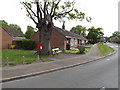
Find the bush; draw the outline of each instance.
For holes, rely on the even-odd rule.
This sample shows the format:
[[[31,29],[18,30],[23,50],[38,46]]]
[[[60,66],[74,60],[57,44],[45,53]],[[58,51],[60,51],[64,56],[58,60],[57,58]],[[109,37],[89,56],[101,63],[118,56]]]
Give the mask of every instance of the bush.
[[[36,46],[35,41],[30,39],[24,39],[20,40],[15,40],[14,42],[16,46],[17,49],[32,50],[36,48]]]
[[[82,54],[83,54],[85,50],[85,47],[84,46],[79,46],[78,48],[79,52],[77,53]]]
[[[65,49],[60,50],[63,52],[61,53],[65,53]]]

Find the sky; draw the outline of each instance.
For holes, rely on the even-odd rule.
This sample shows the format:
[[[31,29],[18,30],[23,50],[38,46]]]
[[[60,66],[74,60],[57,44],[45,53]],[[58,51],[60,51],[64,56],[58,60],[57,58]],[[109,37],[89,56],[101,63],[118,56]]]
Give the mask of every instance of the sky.
[[[68,30],[68,31],[73,27],[77,25],[81,25],[86,27],[89,28],[93,26],[97,28],[99,27],[103,28],[103,32],[105,33],[105,36],[111,36],[113,32],[118,31],[118,3],[120,0],[76,0],[76,5],[75,5],[78,10],[83,12],[88,16],[92,17],[92,21],[91,22],[87,22],[86,20],[81,21],[71,20],[66,20],[65,25],[66,30]],[[22,29],[23,32],[26,32],[27,26],[30,25],[34,27],[35,27],[35,25],[32,20],[27,17],[26,15],[26,11],[23,9],[20,8],[24,7],[20,4],[20,0],[0,0],[0,20],[4,20],[8,22],[8,24],[15,24],[19,25]],[[54,25],[61,28],[63,23],[58,21],[54,21]]]

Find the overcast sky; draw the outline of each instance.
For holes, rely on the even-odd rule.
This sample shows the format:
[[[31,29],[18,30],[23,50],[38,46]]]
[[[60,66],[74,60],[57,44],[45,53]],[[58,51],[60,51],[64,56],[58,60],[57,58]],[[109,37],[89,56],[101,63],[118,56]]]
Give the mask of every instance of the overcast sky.
[[[79,10],[83,12],[88,16],[92,17],[92,22],[88,22],[84,20],[82,21],[76,21],[72,20],[74,21],[69,20],[71,21],[66,21],[65,26],[66,24],[66,30],[70,30],[73,26],[80,25],[86,26],[88,28],[92,26],[96,27],[100,27],[104,29],[105,36],[110,36],[113,32],[118,30],[118,1],[120,1],[120,0],[76,0],[77,3],[76,6]],[[10,24],[15,24],[19,25],[22,29],[23,32],[25,32],[27,27],[27,25],[33,25],[31,26],[35,27],[35,24],[27,17],[26,16],[26,11],[20,8],[23,6],[20,4],[20,0],[1,0],[0,3],[0,20],[4,20],[6,21]],[[54,23],[55,26],[62,27],[62,22],[56,21]]]

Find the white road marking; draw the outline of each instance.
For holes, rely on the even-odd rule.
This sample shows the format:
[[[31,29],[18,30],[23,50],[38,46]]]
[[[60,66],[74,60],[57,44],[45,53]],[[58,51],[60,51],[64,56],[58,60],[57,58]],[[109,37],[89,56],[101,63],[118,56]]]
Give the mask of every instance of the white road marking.
[[[110,59],[107,59],[108,62]]]
[[[105,87],[103,87],[99,90],[105,90]]]

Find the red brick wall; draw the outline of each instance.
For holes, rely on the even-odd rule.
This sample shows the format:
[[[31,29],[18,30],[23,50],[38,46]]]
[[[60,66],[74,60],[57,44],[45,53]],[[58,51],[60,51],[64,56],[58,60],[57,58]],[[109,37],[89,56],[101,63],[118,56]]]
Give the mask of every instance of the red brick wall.
[[[53,30],[52,33],[51,42],[51,46],[52,48],[56,48],[57,47],[61,49],[65,49],[65,47],[64,40],[65,42],[65,37],[57,31],[55,30]],[[39,42],[39,32],[37,32],[33,35],[32,39],[36,41],[37,45]]]
[[[65,44],[66,38],[56,30],[53,30],[51,40],[51,44],[52,48],[60,47],[58,48],[62,49],[65,49]]]
[[[36,32],[32,37],[33,41],[34,39],[37,45],[39,44],[39,32]]]
[[[0,27],[0,31],[2,31],[2,49],[8,49],[8,44],[12,44],[12,38],[6,31],[1,28]]]

